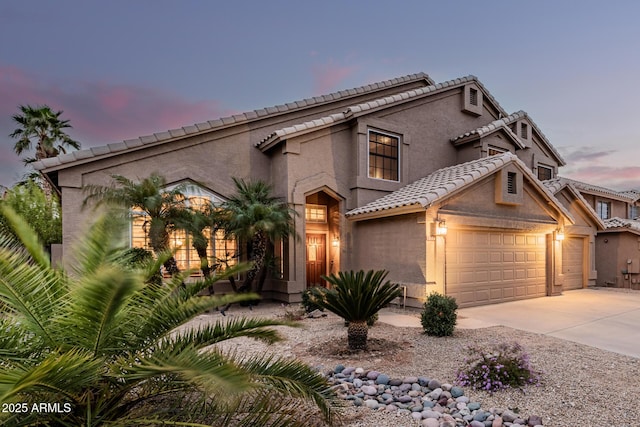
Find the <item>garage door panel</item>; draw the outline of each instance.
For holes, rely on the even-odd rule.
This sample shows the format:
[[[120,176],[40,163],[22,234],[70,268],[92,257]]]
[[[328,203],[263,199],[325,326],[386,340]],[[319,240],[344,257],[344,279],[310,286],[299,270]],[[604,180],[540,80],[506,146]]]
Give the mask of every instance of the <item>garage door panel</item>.
[[[506,230],[495,231],[450,229],[446,239],[446,259],[447,293],[455,297],[461,307],[470,306],[546,295],[546,285],[545,236],[528,233],[519,233]]]
[[[562,258],[563,288],[564,290],[575,289],[581,289],[584,285],[584,238],[580,237],[570,237],[563,240]]]

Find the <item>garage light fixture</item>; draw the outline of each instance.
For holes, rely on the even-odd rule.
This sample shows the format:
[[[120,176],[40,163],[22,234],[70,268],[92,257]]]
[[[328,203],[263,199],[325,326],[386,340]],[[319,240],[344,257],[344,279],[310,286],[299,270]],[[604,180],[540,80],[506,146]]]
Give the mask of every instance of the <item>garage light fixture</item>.
[[[447,234],[447,226],[445,221],[444,220],[442,221],[438,221],[436,225],[436,233],[434,234],[438,235],[443,236]]]
[[[555,232],[555,240],[558,241],[562,241],[565,239],[565,235],[563,230],[561,229],[557,229]]]

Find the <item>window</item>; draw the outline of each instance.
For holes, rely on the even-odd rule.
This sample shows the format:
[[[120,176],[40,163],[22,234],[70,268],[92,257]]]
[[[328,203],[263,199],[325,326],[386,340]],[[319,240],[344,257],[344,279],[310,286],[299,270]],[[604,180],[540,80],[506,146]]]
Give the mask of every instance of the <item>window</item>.
[[[369,131],[369,177],[377,179],[381,179],[395,181],[399,181],[399,137],[374,131]]]
[[[542,181],[552,179],[553,172],[552,168],[546,166],[538,165],[537,171],[538,177],[538,179]]]
[[[310,204],[305,204],[305,219],[307,222],[320,223],[327,223],[327,206],[322,205]]]
[[[611,203],[609,202],[597,201],[596,206],[596,212],[599,217],[604,220],[605,219],[609,219],[611,214]]]
[[[636,205],[631,205],[629,208],[629,219],[635,219],[639,217],[640,215],[640,207]]]
[[[237,264],[237,254],[238,250],[236,240],[226,238],[224,230],[216,230],[204,229],[204,235],[208,238],[207,256],[210,265],[220,270]],[[193,270],[193,274],[200,274],[200,259],[197,252],[191,244],[191,236],[183,230],[175,230],[170,233],[170,248],[175,251],[175,258],[180,270]],[[152,251],[148,235],[150,225],[147,215],[134,207],[132,211],[131,234],[131,246]],[[194,208],[202,208],[210,201],[215,203],[222,201],[214,196],[205,195],[201,190],[193,192],[191,186],[185,190],[186,204]]]
[[[517,182],[516,180],[517,174],[513,172],[508,172],[507,179],[507,193],[510,194],[517,194]]]
[[[521,123],[520,133],[520,137],[524,139],[528,139],[528,125],[525,123]]]

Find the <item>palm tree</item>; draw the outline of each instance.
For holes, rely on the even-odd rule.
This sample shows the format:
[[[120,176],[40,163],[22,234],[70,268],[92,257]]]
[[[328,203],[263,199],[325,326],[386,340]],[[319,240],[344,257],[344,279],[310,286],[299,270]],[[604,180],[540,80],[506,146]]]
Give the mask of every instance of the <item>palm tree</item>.
[[[213,271],[217,268],[219,264],[225,261],[216,259],[214,261],[217,265],[210,265],[209,258],[207,251],[209,246],[210,235],[215,235],[216,231],[223,229],[224,225],[223,214],[220,208],[215,206],[211,201],[207,201],[201,206],[195,207],[191,207],[185,211],[183,216],[177,222],[177,227],[185,231],[189,234],[192,246],[197,252],[200,262],[200,268],[205,279],[208,279]],[[236,287],[234,277],[230,275],[229,280],[235,291]],[[209,295],[214,294],[212,285],[209,289]],[[225,268],[229,267],[227,262]]]
[[[248,248],[249,258],[252,264],[240,289],[245,290],[255,290],[260,293],[263,287],[267,272],[266,261],[274,243],[281,238],[285,238],[295,234],[295,228],[293,222],[294,211],[283,201],[273,196],[271,186],[261,181],[250,182],[237,178],[233,178],[236,188],[236,194],[228,199],[222,206],[226,214],[226,231],[240,239]]]
[[[317,287],[312,288],[313,302],[343,318],[348,324],[348,345],[350,350],[357,350],[366,349],[368,334],[368,319],[372,318],[382,308],[400,295],[401,291],[397,284],[393,284],[389,281],[382,283],[388,273],[384,270],[363,272],[362,270],[357,272],[352,271],[346,272],[339,272],[338,275],[321,276],[330,284],[330,288]]]
[[[71,128],[68,120],[61,120],[60,117],[63,111],[53,112],[50,107],[46,105],[35,107],[21,105],[19,108],[22,114],[17,114],[12,116],[13,121],[20,126],[8,136],[18,139],[14,147],[15,152],[19,155],[26,151],[31,150],[35,139],[35,157],[30,157],[25,159],[25,163],[31,163],[38,160],[55,156],[66,153],[66,147],[71,147],[75,149],[80,149],[80,143],[74,140],[65,133],[64,129]]]
[[[170,232],[176,228],[176,224],[187,215],[184,202],[183,187],[179,186],[167,191],[165,178],[154,172],[148,177],[136,182],[121,175],[112,175],[113,182],[110,186],[94,185],[85,186],[84,191],[87,195],[83,203],[83,207],[94,201],[99,205],[104,204],[139,210],[146,216],[145,226],[149,237],[149,243],[156,256],[168,250],[170,246]],[[169,274],[174,275],[179,272],[176,260],[172,255],[165,263],[164,267]]]
[[[0,424],[13,426],[42,425],[57,426],[162,425],[215,426],[238,425],[307,425],[309,419],[294,408],[313,408],[329,426],[335,423],[334,395],[325,379],[301,362],[265,355],[241,358],[217,349],[216,344],[227,339],[244,336],[271,343],[281,339],[272,326],[291,324],[271,319],[236,318],[192,328],[186,323],[205,310],[227,302],[257,297],[253,295],[233,295],[222,297],[199,297],[197,293],[219,278],[198,282],[187,288],[180,288],[181,278],[174,278],[163,286],[148,281],[167,254],[142,268],[123,260],[123,250],[118,246],[123,227],[111,217],[100,216],[82,239],[77,254],[78,265],[72,276],[52,267],[35,234],[18,215],[4,205],[1,209],[19,239],[7,234],[0,234],[0,379],[0,404],[12,404],[16,411],[0,413]],[[35,411],[31,408],[42,402],[58,403],[57,410]]]

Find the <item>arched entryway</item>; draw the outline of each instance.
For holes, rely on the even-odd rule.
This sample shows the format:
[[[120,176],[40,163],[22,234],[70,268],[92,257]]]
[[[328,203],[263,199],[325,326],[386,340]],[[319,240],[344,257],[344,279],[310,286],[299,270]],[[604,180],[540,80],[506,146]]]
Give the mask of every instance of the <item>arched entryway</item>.
[[[305,203],[305,239],[306,249],[305,253],[306,287],[321,286],[326,286],[326,282],[321,277],[338,271],[340,263],[340,216],[339,201],[324,191],[318,191],[306,196]]]

